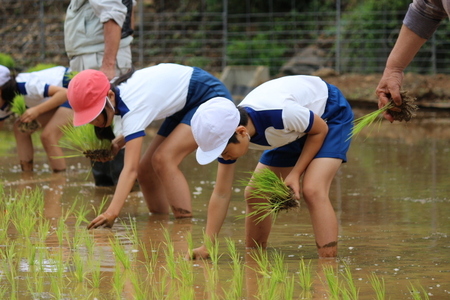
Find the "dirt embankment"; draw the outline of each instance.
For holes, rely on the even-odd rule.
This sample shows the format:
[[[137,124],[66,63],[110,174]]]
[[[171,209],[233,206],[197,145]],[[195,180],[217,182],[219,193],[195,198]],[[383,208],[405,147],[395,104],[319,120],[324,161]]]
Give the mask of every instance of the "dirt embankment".
[[[420,107],[424,108],[443,109],[450,109],[450,75],[441,74],[433,75],[422,75],[411,73],[406,73],[404,79],[403,86],[403,90],[407,90],[410,95],[416,97],[416,104]],[[321,77],[329,83],[337,86],[343,93],[348,100],[353,103],[366,104],[369,106],[373,103],[375,108],[378,100],[375,94],[375,90],[381,77],[381,74],[366,75],[356,74],[348,74],[337,76],[329,76],[325,75]]]

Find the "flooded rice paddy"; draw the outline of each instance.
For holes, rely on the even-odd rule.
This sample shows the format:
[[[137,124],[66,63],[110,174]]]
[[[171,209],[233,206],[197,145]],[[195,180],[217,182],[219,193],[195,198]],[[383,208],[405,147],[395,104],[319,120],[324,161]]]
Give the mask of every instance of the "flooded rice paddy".
[[[175,220],[172,216],[150,216],[137,186],[130,195],[113,229],[85,230],[87,223],[95,217],[103,199],[109,200],[115,189],[95,187],[90,172],[89,160],[82,158],[70,158],[67,173],[54,174],[49,170],[44,152],[36,138],[35,173],[24,174],[19,169],[12,132],[0,131],[0,181],[3,187],[0,216],[0,299],[356,299],[450,299],[450,118],[444,114],[433,112],[422,113],[411,122],[390,124],[384,120],[379,127],[364,130],[353,142],[348,155],[348,163],[343,165],[333,183],[330,196],[339,220],[339,256],[337,260],[318,260],[308,212],[305,207],[279,215],[270,235],[268,251],[262,252],[245,250],[244,220],[236,218],[244,213],[243,187],[236,185],[226,220],[220,235],[216,258],[206,261],[187,261],[183,259],[188,250],[201,245],[208,201],[214,182],[216,169],[215,164],[200,167],[192,154],[180,165],[190,184],[193,199],[194,219]],[[256,165],[259,152],[250,151],[238,164],[237,178],[241,178]],[[344,297],[353,289],[358,297]],[[341,286],[341,292],[332,293],[336,286]],[[306,280],[311,287],[304,287],[301,282]],[[149,141],[155,128],[149,128]],[[358,116],[369,111],[354,111]]]

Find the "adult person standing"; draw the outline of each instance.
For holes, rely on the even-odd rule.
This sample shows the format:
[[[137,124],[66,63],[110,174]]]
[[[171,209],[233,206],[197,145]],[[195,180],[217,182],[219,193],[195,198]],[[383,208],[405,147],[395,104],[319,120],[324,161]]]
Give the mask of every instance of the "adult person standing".
[[[72,0],[67,10],[64,28],[66,52],[70,60],[70,69],[77,72],[88,69],[100,70],[111,80],[130,71],[132,67],[131,43],[133,39],[133,24],[134,19],[133,12],[134,0]],[[121,150],[111,162],[94,162],[92,171],[96,186],[112,186],[116,184],[123,166],[123,150]],[[115,128],[116,134],[120,129],[117,121]]]
[[[376,93],[378,97],[378,104],[379,108],[384,106],[392,99],[397,106],[401,105],[402,101],[400,91],[403,81],[403,71],[409,65],[425,42],[430,38],[437,28],[442,20],[450,16],[450,0],[415,0],[409,6],[408,10],[404,18],[401,30],[393,49],[388,57],[384,72],[376,89]],[[384,117],[393,123],[393,118],[389,113],[386,113]]]

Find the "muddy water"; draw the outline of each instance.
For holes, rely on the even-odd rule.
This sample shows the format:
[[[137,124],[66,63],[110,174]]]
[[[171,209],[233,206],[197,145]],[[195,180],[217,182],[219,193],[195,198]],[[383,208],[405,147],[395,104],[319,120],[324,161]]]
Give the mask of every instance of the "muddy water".
[[[269,241],[268,253],[282,253],[291,276],[298,276],[300,258],[311,262],[313,277],[313,292],[305,295],[296,283],[294,298],[329,299],[322,266],[331,265],[337,270],[342,270],[346,264],[351,271],[361,299],[375,299],[375,293],[370,284],[370,275],[374,274],[385,281],[387,299],[413,299],[409,292],[411,285],[424,287],[431,299],[450,299],[450,170],[450,118],[442,113],[422,112],[413,122],[393,124],[383,121],[379,126],[364,130],[353,142],[348,155],[348,163],[343,165],[333,183],[330,195],[340,223],[339,260],[318,260],[308,213],[304,207],[298,211],[280,214],[273,228]],[[112,230],[102,229],[94,231],[98,256],[100,260],[104,277],[99,291],[88,297],[86,288],[77,292],[65,293],[64,299],[118,299],[111,291],[114,270],[118,267],[108,239],[112,236],[126,236],[126,224],[136,220],[138,238],[145,243],[148,250],[158,254],[157,268],[168,269],[164,264],[166,253],[155,246],[167,243],[166,231],[169,234],[176,253],[185,254],[188,248],[187,237],[191,232],[195,247],[200,245],[205,224],[208,199],[214,183],[215,165],[199,166],[192,154],[181,165],[191,187],[195,217],[188,220],[176,220],[171,216],[150,216],[138,188],[130,194],[119,221]],[[42,148],[37,145],[36,170],[33,174],[24,174],[18,170],[14,141],[9,132],[1,132],[0,181],[8,192],[38,187],[45,192],[45,216],[55,223],[77,198],[80,205],[97,207],[104,196],[111,196],[115,189],[95,187],[89,173],[89,162],[83,158],[69,158],[70,169],[65,174],[52,174],[48,168]],[[221,232],[219,252],[227,253],[224,237],[232,238],[246,265],[242,299],[257,299],[261,276],[252,269],[254,262],[246,253],[244,245],[244,220],[235,218],[244,212],[243,188],[236,185],[226,221]],[[230,260],[226,254],[219,259],[219,278],[215,292],[208,291],[208,278],[204,262],[193,262],[195,299],[217,299],[228,288],[231,275]],[[18,266],[19,299],[32,299],[24,279],[32,275],[25,263]],[[256,164],[259,153],[250,151],[247,156],[239,161],[237,177],[244,177]],[[48,249],[56,248],[58,241],[54,236],[46,239]],[[126,291],[126,285],[121,298],[133,299],[132,293]],[[35,298],[42,299],[52,298],[50,291]],[[136,250],[136,261],[145,256],[142,251]],[[123,237],[123,245],[133,248],[132,243]],[[74,234],[73,223],[68,222],[69,234]],[[92,211],[85,217],[89,220],[96,216]],[[1,277],[1,284],[7,284],[6,278]],[[355,111],[357,116],[368,111]],[[141,273],[145,276],[146,269],[142,268]]]

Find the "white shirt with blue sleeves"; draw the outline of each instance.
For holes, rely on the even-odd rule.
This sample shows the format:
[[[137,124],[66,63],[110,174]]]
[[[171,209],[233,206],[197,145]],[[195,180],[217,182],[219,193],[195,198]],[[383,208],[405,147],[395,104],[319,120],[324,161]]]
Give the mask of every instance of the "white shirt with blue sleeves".
[[[301,75],[293,75],[271,80],[262,84],[250,92],[238,106],[245,107],[249,114],[257,131],[257,135],[252,137],[249,148],[263,150],[271,149],[285,145],[298,139],[305,135],[312,127],[315,113],[320,116],[324,113],[328,97],[328,89],[326,84],[320,77]]]
[[[122,132],[127,142],[138,137],[145,136],[145,129],[152,121],[163,119],[172,115],[183,109],[186,104],[190,80],[193,72],[193,67],[186,66],[175,64],[161,64],[154,66],[138,70],[125,82],[118,85],[118,93],[116,93],[116,105],[122,118]]]

